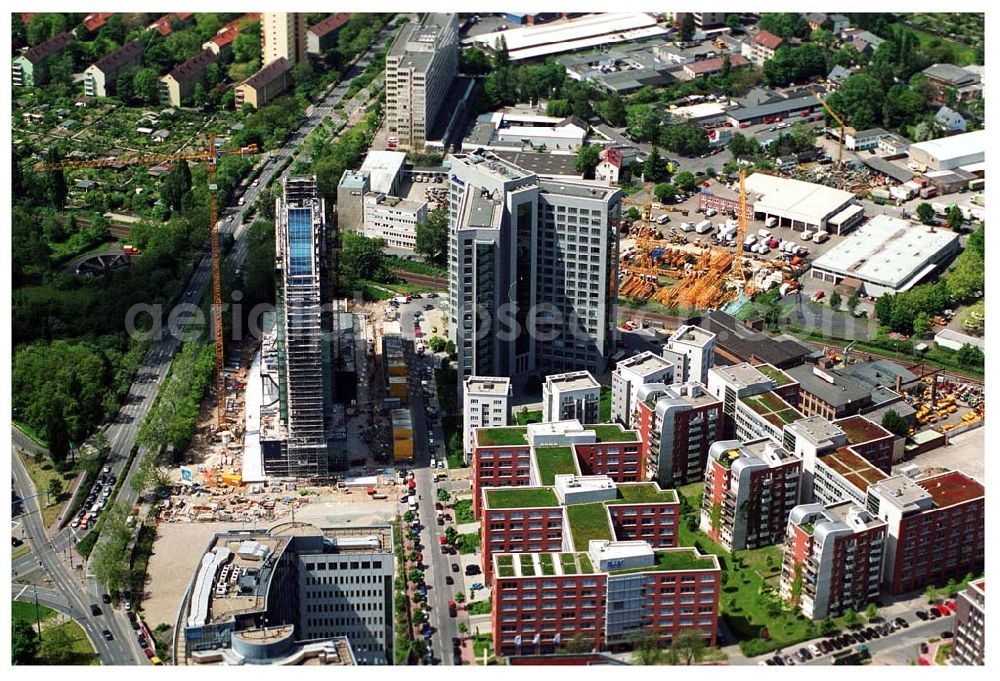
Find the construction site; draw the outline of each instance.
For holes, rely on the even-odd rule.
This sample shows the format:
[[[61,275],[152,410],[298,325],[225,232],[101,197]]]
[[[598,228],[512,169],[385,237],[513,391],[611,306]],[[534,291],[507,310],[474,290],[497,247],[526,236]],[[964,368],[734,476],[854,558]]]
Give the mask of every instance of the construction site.
[[[624,198],[623,204],[639,207],[641,217],[627,229],[623,224],[623,249],[619,272],[621,297],[644,301],[653,301],[667,308],[704,310],[711,307],[735,314],[758,292],[785,283],[787,290],[797,286],[795,279],[800,273],[801,258],[766,260],[755,253],[745,256],[739,252],[739,245],[758,238],[748,233],[751,209],[746,204],[745,173],[740,173],[740,207],[731,213],[715,235],[716,226],[708,219],[683,223],[679,228],[671,228],[670,238],[664,238],[658,226],[665,223],[662,217],[654,222],[652,218],[652,184],[646,186],[645,201]],[[687,218],[690,211],[664,206],[667,212],[679,212]],[[715,210],[699,208],[707,218],[716,214]],[[690,240],[686,233],[704,235]]]

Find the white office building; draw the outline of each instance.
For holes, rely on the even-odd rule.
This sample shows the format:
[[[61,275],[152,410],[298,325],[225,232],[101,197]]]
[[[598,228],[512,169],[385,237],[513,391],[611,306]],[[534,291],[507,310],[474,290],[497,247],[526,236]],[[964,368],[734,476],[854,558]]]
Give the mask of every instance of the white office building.
[[[714,364],[716,341],[716,335],[697,326],[689,325],[683,325],[674,332],[669,338],[664,349],[663,357],[674,362],[678,370],[676,380],[680,382],[696,381],[706,385],[708,381],[708,373]]]
[[[412,201],[379,193],[368,193],[364,198],[363,227],[361,231],[365,236],[384,240],[388,247],[413,251],[415,244],[415,231],[417,223],[426,220],[428,211],[426,202]]]
[[[465,381],[463,395],[463,446],[466,457],[472,454],[473,443],[473,432],[478,428],[503,427],[509,425],[510,411],[511,383],[510,378],[502,377],[470,376]]]
[[[397,137],[401,145],[422,149],[438,114],[446,103],[445,98],[458,69],[458,19],[456,14],[429,13],[420,24],[409,24],[399,32],[386,57],[386,96],[385,117],[389,136]]]
[[[451,326],[458,353],[459,383],[471,375],[512,376],[584,370],[598,375],[604,372],[613,349],[619,240],[617,223],[620,218],[620,191],[595,182],[546,180],[491,153],[450,155],[449,207],[451,230],[449,280]]]

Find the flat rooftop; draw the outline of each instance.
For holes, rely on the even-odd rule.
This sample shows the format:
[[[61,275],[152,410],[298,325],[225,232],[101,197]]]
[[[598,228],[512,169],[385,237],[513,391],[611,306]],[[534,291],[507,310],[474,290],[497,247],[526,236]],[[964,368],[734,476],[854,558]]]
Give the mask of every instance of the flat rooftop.
[[[841,436],[846,435],[839,427],[825,417],[816,415],[797,420],[791,426],[794,432],[802,435],[812,443],[817,445],[831,441]]]
[[[777,394],[772,391],[768,391],[757,395],[745,396],[739,399],[763,418],[777,427],[781,428],[800,419],[804,416],[799,410],[792,406]]]
[[[539,184],[541,192],[583,199],[590,199],[600,201],[605,201],[620,191],[615,187],[610,187],[596,183],[586,183],[582,181],[578,184],[551,180],[541,180]]]
[[[670,337],[669,341],[681,342],[687,344],[703,347],[716,338],[715,334],[694,325],[686,324],[677,329]]]
[[[600,383],[587,371],[580,371],[567,373],[551,375],[547,376],[545,382],[546,387],[553,388],[563,391],[571,390],[594,389],[600,389]]]
[[[863,492],[871,485],[876,484],[888,478],[886,474],[862,457],[853,452],[846,447],[842,447],[834,452],[818,457],[819,460],[848,481],[852,485]]]
[[[788,369],[787,373],[800,384],[801,390],[810,394],[827,404],[838,407],[858,402],[870,398],[872,391],[870,387],[851,376],[845,376],[832,369],[823,369],[814,365],[805,364]]]
[[[793,379],[785,372],[769,364],[763,364],[754,367],[759,371],[766,376],[776,382],[777,387],[781,387],[789,384],[793,382]]]
[[[917,282],[929,263],[936,262],[944,250],[958,250],[958,233],[943,229],[934,230],[930,226],[914,224],[909,221],[885,215],[876,215],[868,222],[828,251],[814,262],[813,267],[895,289],[903,288],[905,284]]]
[[[890,432],[881,426],[860,415],[856,415],[833,422],[835,425],[843,430],[847,436],[850,445],[855,445],[886,437],[893,436]]]
[[[758,195],[753,201],[755,211],[780,215],[787,218],[816,224],[838,212],[848,203],[854,200],[855,195],[850,192],[817,184],[759,173],[754,173],[745,179],[746,191]]]
[[[854,523],[860,523],[865,530],[885,524],[885,521],[870,513],[855,502],[851,500],[846,500],[828,506],[824,509],[827,516],[831,521],[843,523],[849,527],[855,528]]]
[[[475,168],[481,172],[491,175],[503,181],[516,181],[534,177],[534,173],[529,172],[503,159],[496,154],[487,151],[482,153],[464,154],[453,154],[448,157],[454,163],[461,163]]]
[[[517,577],[560,576],[590,574],[594,574],[595,570],[588,554],[584,552],[544,552],[540,553],[502,553],[494,554],[494,575],[503,578]]]
[[[653,373],[669,368],[673,366],[671,362],[661,356],[650,351],[646,351],[638,355],[619,361],[616,368],[620,369],[625,368],[640,376],[647,376]]]
[[[959,471],[952,471],[918,480],[917,484],[929,493],[933,499],[936,507],[941,508],[948,507],[983,497],[985,492],[983,485]]]
[[[553,490],[549,487],[520,487],[507,489],[489,488],[485,490],[488,509],[530,508],[541,507],[559,507],[560,503]]]
[[[401,171],[406,161],[406,154],[401,152],[378,150],[373,150],[368,152],[361,166],[360,172],[370,172],[369,184],[372,191],[382,193],[390,193],[393,181]]]
[[[536,152],[506,151],[493,151],[497,156],[510,163],[543,177],[582,177],[582,173],[576,170],[575,164],[576,154],[560,154]]]
[[[607,540],[611,542],[614,538],[607,508],[603,502],[570,505],[565,507],[574,542],[575,551],[587,551],[591,540]]]
[[[480,395],[505,396],[509,394],[511,382],[509,377],[489,377],[471,376],[465,380],[465,392]]]
[[[713,367],[709,370],[716,373],[725,379],[727,383],[733,385],[736,389],[740,389],[755,385],[764,384],[770,385],[771,380],[756,368],[748,363],[744,363],[720,367]]]

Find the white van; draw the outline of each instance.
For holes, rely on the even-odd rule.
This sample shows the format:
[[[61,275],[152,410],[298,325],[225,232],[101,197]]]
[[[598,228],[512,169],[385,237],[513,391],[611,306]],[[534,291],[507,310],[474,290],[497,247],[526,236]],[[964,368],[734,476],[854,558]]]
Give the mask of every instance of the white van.
[[[801,233],[800,238],[803,241],[807,241],[811,240],[811,239],[814,234],[814,232],[810,230],[806,230]]]
[[[668,214],[661,214],[656,220],[657,224],[663,225],[669,222],[670,218]]]
[[[819,230],[813,237],[813,242],[818,244],[823,243],[829,238],[829,233],[823,230]]]
[[[758,234],[761,239],[769,239],[771,235],[771,234],[768,230],[764,229],[760,229],[759,231],[758,229]]]
[[[770,217],[766,219],[765,223],[766,227],[771,228],[776,227],[778,222],[776,217]]]

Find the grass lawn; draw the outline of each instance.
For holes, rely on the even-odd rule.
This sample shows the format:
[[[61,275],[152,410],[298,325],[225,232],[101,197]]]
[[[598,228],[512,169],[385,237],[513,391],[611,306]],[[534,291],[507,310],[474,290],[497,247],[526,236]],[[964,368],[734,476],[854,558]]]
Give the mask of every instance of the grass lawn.
[[[37,492],[42,492],[47,489],[53,480],[58,480],[64,490],[56,497],[50,499],[52,503],[46,506],[46,495],[38,496],[38,502],[41,509],[43,522],[46,527],[50,527],[58,517],[64,505],[69,499],[69,489],[76,474],[75,470],[64,473],[58,472],[50,461],[43,459],[42,464],[37,464],[33,457],[21,456],[22,461]]]
[[[613,504],[646,503],[654,502],[678,502],[678,497],[676,491],[672,490],[668,490],[658,491],[655,485],[651,483],[640,484],[620,484],[618,487],[618,500],[613,502],[608,503]]]
[[[908,28],[918,37],[921,48],[926,47],[932,40],[939,39],[941,43],[950,45],[954,52],[956,66],[965,66],[974,63],[976,55],[975,49],[962,43],[957,42],[911,27]]]
[[[475,656],[477,665],[483,664],[484,653],[488,660],[487,664],[498,664],[493,657],[492,634],[478,634],[473,637],[473,649]]]
[[[36,444],[42,448],[47,449],[47,445],[40,435],[28,426],[26,424],[14,422],[13,425]]]
[[[456,524],[463,524],[475,522],[472,500],[470,499],[464,499],[454,503],[455,517]]]
[[[610,388],[602,387],[599,404],[599,420],[602,422],[607,422],[611,420],[612,392]]]
[[[572,505],[566,508],[569,522],[572,529],[575,551],[588,551],[590,540],[613,539],[609,523],[607,510],[603,503],[596,503]]]
[[[938,649],[935,656],[935,665],[944,665],[947,663],[947,659],[951,656],[952,644],[942,644]]]
[[[710,569],[715,567],[713,561],[709,558],[697,556],[694,550],[673,550],[655,552],[656,563],[651,567],[630,568],[611,570],[611,574],[627,574],[652,570],[664,571],[677,570]]]
[[[466,467],[464,460],[464,456],[462,450],[453,450],[449,449],[446,456],[448,469],[453,470]]]
[[[13,551],[11,557],[13,561],[31,552],[31,546],[26,543]]]
[[[32,602],[12,601],[11,608],[11,615],[12,619],[21,619],[33,623],[36,621],[36,605]],[[38,616],[41,621],[48,620],[56,615],[57,611],[42,605],[38,605]]]
[[[542,485],[553,485],[555,474],[573,474],[577,473],[573,451],[570,447],[538,447],[536,451],[536,458]]]
[[[543,414],[542,410],[530,411],[522,409],[522,410],[516,413],[515,418],[517,425],[524,426],[533,423],[540,423],[542,420]]]
[[[471,554],[478,553],[480,549],[481,537],[478,532],[462,534],[458,535],[457,545],[460,554]]]
[[[46,633],[58,629],[66,631],[72,640],[72,656],[68,664],[73,665],[99,665],[99,660],[92,645],[80,625],[73,621],[69,621],[43,631],[42,639],[43,643],[36,660],[38,664],[52,664],[45,659],[45,647],[44,642]]]
[[[636,432],[625,430],[620,424],[587,424],[586,428],[594,431],[598,442],[635,442],[639,440]]]
[[[793,645],[818,635],[818,627],[786,605],[777,611],[771,605],[777,598],[778,583],[780,578],[781,546],[770,546],[755,550],[737,551],[732,555],[698,529],[690,530],[686,519],[690,517],[699,518],[702,483],[694,483],[678,490],[687,500],[689,509],[679,524],[680,546],[696,546],[703,552],[718,555],[726,577],[720,597],[720,612],[725,618],[730,628],[740,641],[743,653],[749,657]],[[762,630],[766,625],[770,638],[766,641],[760,638]],[[834,618],[839,628],[843,628],[842,620]]]

